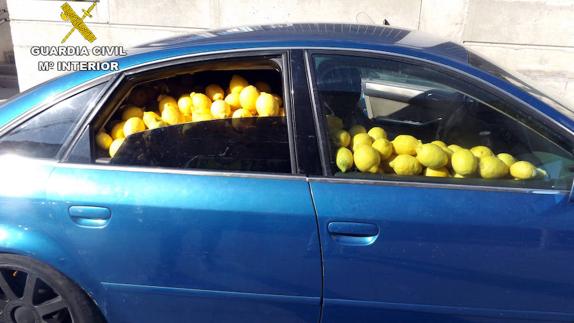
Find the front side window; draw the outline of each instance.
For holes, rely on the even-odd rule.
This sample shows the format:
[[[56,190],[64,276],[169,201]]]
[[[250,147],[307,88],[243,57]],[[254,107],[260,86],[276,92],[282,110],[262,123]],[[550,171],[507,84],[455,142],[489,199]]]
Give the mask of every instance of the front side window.
[[[342,177],[383,179],[394,178],[419,181],[424,177],[425,181],[519,187],[532,187],[568,189],[572,183],[574,162],[571,143],[557,135],[529,115],[465,81],[428,67],[406,62],[365,57],[324,54],[316,54],[312,56],[316,95],[322,115],[324,135],[329,137],[328,144],[330,166],[332,175]]]
[[[27,120],[4,135],[0,140],[0,154],[13,154],[27,157],[51,159],[55,158],[62,145],[75,125],[86,110],[94,97],[102,90],[103,84],[84,91],[60,102]]]
[[[125,94],[125,98],[110,106],[110,110],[102,112],[93,123],[93,136],[95,144],[95,163],[114,165],[204,170],[281,173],[291,173],[291,158],[286,113],[283,103],[283,81],[281,59],[273,57],[248,59],[233,59],[175,67],[170,71],[163,70],[144,73],[132,81],[125,92],[118,91],[118,96]]]

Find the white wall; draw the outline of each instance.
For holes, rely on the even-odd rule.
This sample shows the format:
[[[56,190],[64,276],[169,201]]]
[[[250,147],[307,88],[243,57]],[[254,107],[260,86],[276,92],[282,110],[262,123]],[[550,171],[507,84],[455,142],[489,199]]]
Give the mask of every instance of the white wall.
[[[561,95],[574,99],[574,0],[305,0],[286,0],[280,1],[258,0],[101,0],[94,12],[94,17],[85,19],[98,38],[94,45],[118,45],[131,46],[156,39],[183,34],[200,29],[249,24],[289,22],[352,22],[380,24],[386,18],[395,26],[417,29],[461,43],[495,61],[533,77],[548,86],[552,86]],[[37,72],[36,60],[29,52],[30,45],[58,45],[70,25],[59,20],[60,6],[64,1],[8,0],[20,85],[24,89],[54,76],[54,72]],[[88,44],[76,32],[66,45],[83,45]],[[77,12],[87,7],[87,3],[71,3]]]

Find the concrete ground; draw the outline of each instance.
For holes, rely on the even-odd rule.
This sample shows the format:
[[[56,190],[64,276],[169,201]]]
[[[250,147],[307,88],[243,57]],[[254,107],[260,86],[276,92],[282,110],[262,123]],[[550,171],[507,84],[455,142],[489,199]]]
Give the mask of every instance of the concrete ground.
[[[16,88],[6,88],[0,87],[0,102],[2,102],[15,95],[19,93],[18,89]]]

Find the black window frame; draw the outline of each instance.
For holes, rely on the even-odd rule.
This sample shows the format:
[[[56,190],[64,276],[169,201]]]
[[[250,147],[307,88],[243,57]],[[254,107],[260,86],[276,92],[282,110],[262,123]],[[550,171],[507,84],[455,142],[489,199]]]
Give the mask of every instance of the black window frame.
[[[118,73],[117,77],[113,80],[98,104],[85,119],[75,134],[72,145],[68,147],[60,162],[68,164],[77,164],[69,159],[85,131],[90,132],[90,139],[91,163],[82,165],[117,169],[152,170],[170,172],[180,172],[194,174],[222,174],[243,176],[248,175],[277,176],[282,177],[286,176],[301,175],[300,159],[295,140],[294,95],[292,93],[290,50],[286,48],[235,50],[229,50],[218,52],[201,53],[192,55],[180,56],[131,68]],[[120,103],[125,99],[134,85],[141,83],[143,78],[147,81],[162,77],[147,77],[155,72],[159,74],[166,70],[175,70],[179,68],[197,64],[202,64],[229,59],[258,59],[273,57],[281,59],[281,74],[283,85],[283,100],[286,113],[291,169],[290,173],[255,172],[208,169],[191,169],[165,168],[142,166],[96,164],[93,158],[95,154],[95,146],[92,125],[99,114],[105,112],[104,110],[111,107],[112,111],[106,111],[110,116],[120,107]]]
[[[313,59],[313,55],[324,55],[343,56],[385,60],[422,66],[461,80],[491,95],[513,109],[517,109],[521,112],[539,120],[559,137],[563,137],[574,148],[574,133],[524,101],[476,76],[451,66],[434,61],[393,52],[387,52],[364,49],[335,48],[329,49],[318,49],[310,48],[305,51],[305,64],[307,72],[316,130],[318,135],[318,141],[321,163],[323,170],[322,176],[314,179],[335,182],[358,183],[365,183],[379,185],[389,185],[434,187],[496,191],[543,191],[562,192],[568,194],[574,189],[574,180],[569,189],[511,187],[490,185],[486,181],[481,185],[465,183],[463,180],[458,183],[446,183],[437,181],[433,178],[418,177],[414,180],[403,180],[400,176],[379,178],[343,178],[335,177],[332,171],[329,154],[328,131],[323,120],[324,112],[321,107],[317,86]]]

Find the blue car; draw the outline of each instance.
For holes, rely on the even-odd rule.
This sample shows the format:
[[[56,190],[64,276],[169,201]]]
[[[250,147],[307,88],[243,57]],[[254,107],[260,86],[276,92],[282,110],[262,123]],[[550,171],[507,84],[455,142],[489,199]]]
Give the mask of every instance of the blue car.
[[[461,46],[411,31],[382,26],[335,24],[290,24],[246,27],[198,33],[140,46],[117,60],[120,71],[88,71],[72,73],[34,87],[0,106],[0,321],[9,323],[160,322],[292,323],[459,322],[574,322],[574,113],[562,103]]]

